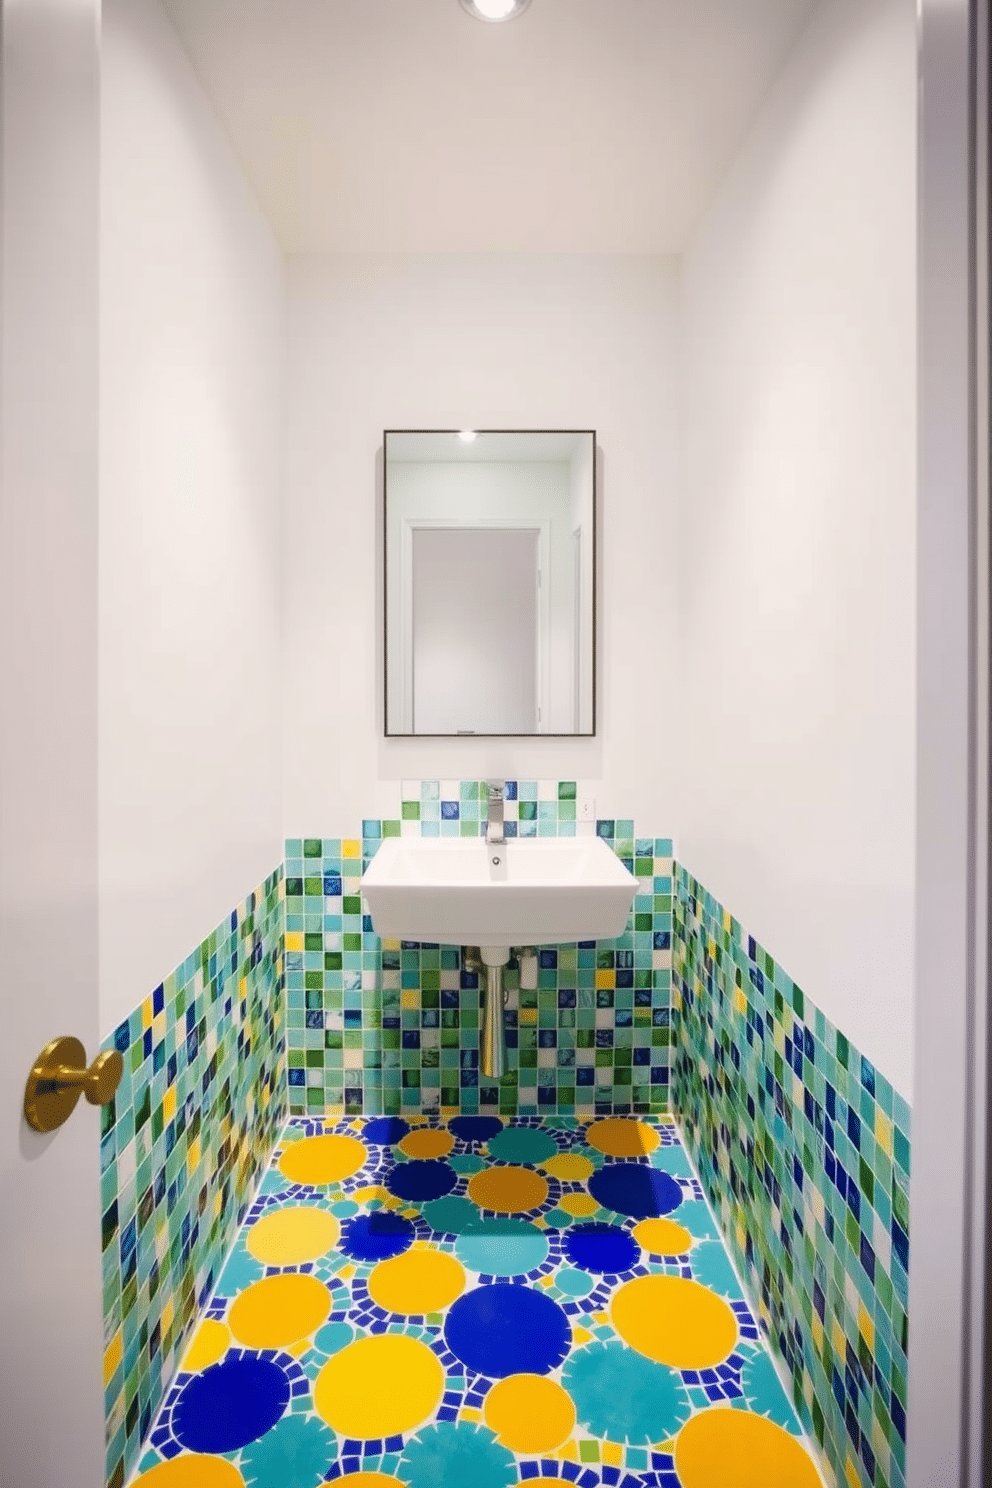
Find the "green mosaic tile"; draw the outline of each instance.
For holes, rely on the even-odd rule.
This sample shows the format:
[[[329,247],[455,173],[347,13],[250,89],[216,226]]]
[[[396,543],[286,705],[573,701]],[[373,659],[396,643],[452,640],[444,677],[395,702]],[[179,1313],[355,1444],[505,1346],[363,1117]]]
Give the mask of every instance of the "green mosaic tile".
[[[757,1302],[761,1322],[792,1377],[794,1400],[803,1423],[820,1445],[837,1482],[855,1488],[904,1488],[907,1323],[909,1107],[764,950],[685,869],[676,863],[672,947],[672,1108],[683,1124],[685,1139],[743,1278]]]
[[[315,872],[290,854],[303,839],[287,840],[286,996],[289,1047],[315,1054],[322,1064],[289,1064],[290,1111],[302,1115],[319,1109],[314,1092],[322,1089],[327,1113],[474,1111],[510,1114],[658,1112],[667,1109],[671,940],[670,895],[639,894],[625,936],[605,946],[540,947],[539,978],[544,1004],[519,993],[519,969],[514,959],[506,973],[508,1070],[501,1083],[480,1084],[478,1056],[481,990],[478,977],[463,966],[460,948],[382,944],[361,912],[359,879],[382,837],[409,831],[423,835],[479,836],[484,829],[486,785],[481,781],[403,781],[401,820],[364,819],[359,857],[356,839],[323,844],[323,899],[314,898],[314,925],[324,931],[324,959],[309,960],[306,878]],[[576,781],[506,781],[504,812],[507,835],[575,835]],[[636,838],[638,869],[648,887],[672,885],[671,839]],[[634,822],[624,819],[624,858],[633,871],[635,849]],[[351,1032],[363,1059],[345,1064],[337,1057]],[[583,1043],[574,1039],[585,996],[589,1013]],[[340,988],[354,1000],[335,1011],[328,1000]],[[333,949],[326,942],[332,928],[342,939]],[[594,993],[604,994],[596,1020]]]
[[[174,1373],[202,1305],[215,1284],[222,1261],[270,1157],[286,1116],[286,1041],[283,995],[284,878],[281,865],[157,987],[103,1044],[124,1054],[124,1076],[113,1101],[101,1108],[101,1167],[105,1205],[102,1218],[107,1476],[111,1485],[122,1485],[136,1466],[142,1441]],[[313,858],[316,839],[292,839],[293,852]]]

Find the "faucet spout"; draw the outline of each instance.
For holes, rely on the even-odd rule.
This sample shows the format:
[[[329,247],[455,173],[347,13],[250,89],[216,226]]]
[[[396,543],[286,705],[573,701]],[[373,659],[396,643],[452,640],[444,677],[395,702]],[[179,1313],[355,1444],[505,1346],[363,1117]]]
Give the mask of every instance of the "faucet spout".
[[[486,842],[490,844],[505,842],[504,817],[504,782],[490,779],[487,783],[487,809]]]

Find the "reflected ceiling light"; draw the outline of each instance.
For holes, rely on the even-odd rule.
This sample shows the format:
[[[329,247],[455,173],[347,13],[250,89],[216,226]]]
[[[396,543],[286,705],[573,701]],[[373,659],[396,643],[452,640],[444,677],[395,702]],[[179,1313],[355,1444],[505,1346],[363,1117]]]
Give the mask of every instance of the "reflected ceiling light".
[[[463,9],[474,18],[489,22],[499,22],[512,19],[522,14],[530,4],[530,0],[460,0]]]
[[[477,436],[475,431],[471,430],[462,430],[458,432],[458,437],[462,442],[469,443],[475,440]]]

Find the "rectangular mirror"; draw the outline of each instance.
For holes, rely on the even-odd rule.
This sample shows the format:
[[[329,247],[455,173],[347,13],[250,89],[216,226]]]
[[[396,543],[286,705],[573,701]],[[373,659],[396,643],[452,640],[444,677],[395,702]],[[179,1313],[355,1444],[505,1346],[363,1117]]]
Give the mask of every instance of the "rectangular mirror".
[[[385,731],[387,735],[592,735],[595,730],[595,431],[386,431],[384,435],[385,633]]]

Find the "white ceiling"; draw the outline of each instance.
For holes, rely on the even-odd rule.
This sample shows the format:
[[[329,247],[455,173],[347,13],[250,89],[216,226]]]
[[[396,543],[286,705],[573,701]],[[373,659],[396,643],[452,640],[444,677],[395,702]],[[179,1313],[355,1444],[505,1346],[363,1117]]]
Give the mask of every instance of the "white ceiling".
[[[456,0],[163,0],[285,250],[298,252],[385,251],[667,252],[682,247],[818,0],[535,0],[523,17],[503,25],[485,25],[469,18]]]

